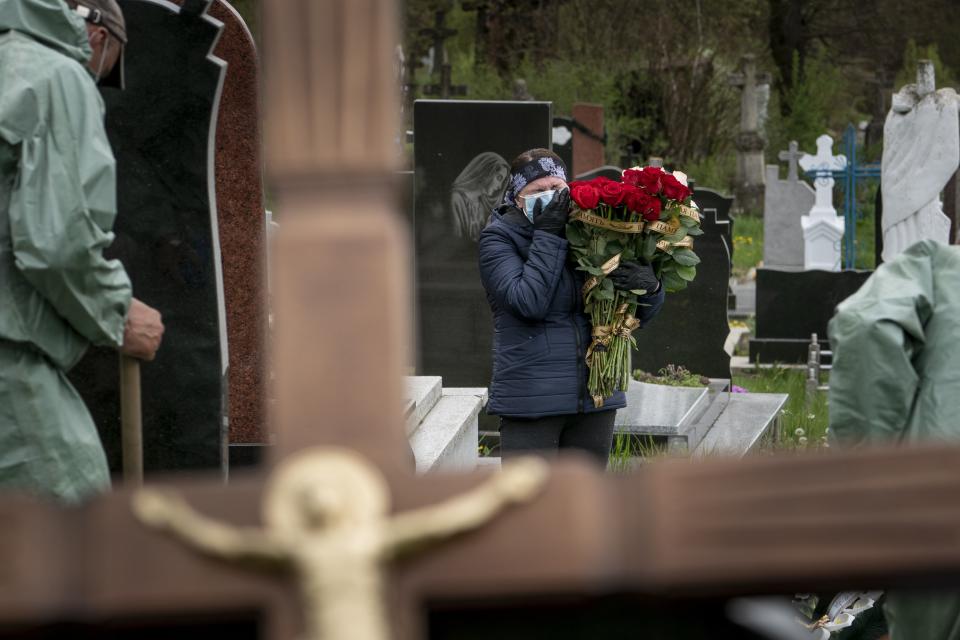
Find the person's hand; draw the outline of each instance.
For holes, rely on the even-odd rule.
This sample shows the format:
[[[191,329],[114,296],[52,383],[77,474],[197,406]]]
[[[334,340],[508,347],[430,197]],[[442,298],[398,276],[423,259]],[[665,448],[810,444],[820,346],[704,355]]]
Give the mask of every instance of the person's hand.
[[[132,357],[147,361],[153,360],[162,340],[164,329],[160,313],[155,309],[134,298],[131,303],[127,317],[121,352]]]
[[[550,202],[543,206],[540,200],[535,203],[533,211],[533,221],[534,229],[546,232],[563,237],[570,210],[570,194],[569,189],[563,189],[554,194]]]
[[[650,265],[635,262],[625,261],[620,263],[619,267],[612,272],[608,276],[613,283],[615,288],[623,291],[644,290],[648,294],[656,293],[660,287],[660,283]]]

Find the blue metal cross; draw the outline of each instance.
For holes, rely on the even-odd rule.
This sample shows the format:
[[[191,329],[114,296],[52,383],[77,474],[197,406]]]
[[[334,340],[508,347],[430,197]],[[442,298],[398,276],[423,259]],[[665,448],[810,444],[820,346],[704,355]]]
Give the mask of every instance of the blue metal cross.
[[[856,224],[860,217],[857,199],[857,182],[861,179],[879,179],[881,175],[881,165],[876,163],[859,164],[857,160],[857,131],[853,124],[848,124],[843,135],[844,154],[848,160],[845,169],[832,172],[833,178],[843,191],[844,195],[843,213],[845,220],[844,247],[844,269],[851,269],[855,268],[856,248]],[[804,172],[809,179],[816,179],[817,170]]]

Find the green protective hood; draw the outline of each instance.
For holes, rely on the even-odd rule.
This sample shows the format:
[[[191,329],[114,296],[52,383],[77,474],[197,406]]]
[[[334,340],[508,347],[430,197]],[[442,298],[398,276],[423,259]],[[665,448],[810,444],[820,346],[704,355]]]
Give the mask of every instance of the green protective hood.
[[[85,65],[92,55],[84,21],[69,8],[64,0],[0,0],[0,32],[13,30],[29,36],[36,40]]]
[[[914,245],[893,260],[882,265],[856,293],[841,304],[828,327],[834,355],[829,388],[830,429],[835,443],[846,446],[864,446],[885,443],[960,442],[960,366],[960,248],[927,240]],[[924,592],[889,591],[885,610],[892,640],[960,640],[960,590]],[[880,477],[887,472],[878,467],[875,472]]]

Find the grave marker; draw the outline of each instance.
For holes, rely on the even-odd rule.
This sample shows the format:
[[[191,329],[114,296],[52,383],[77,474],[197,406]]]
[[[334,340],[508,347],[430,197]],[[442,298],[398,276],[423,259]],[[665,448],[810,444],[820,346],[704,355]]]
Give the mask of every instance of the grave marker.
[[[920,240],[931,239],[944,244],[950,244],[951,221],[944,213],[939,196],[960,165],[960,126],[958,122],[959,100],[955,91],[949,88],[936,90],[933,62],[921,59],[918,63],[916,84],[908,84],[892,97],[892,105],[885,124],[882,164],[883,214],[883,259],[887,262]]]
[[[552,121],[550,102],[491,102],[418,100],[415,104],[415,251],[417,267],[419,374],[442,376],[446,387],[486,387],[491,380],[492,318],[479,274],[477,240],[495,207],[500,206],[509,178],[509,161],[527,149],[550,146]]]
[[[215,168],[218,228],[221,247],[229,356],[229,414],[230,443],[254,444],[267,442],[266,421],[265,347],[268,310],[265,273],[266,245],[261,151],[260,146],[259,61],[253,37],[239,13],[225,0],[215,0],[207,13],[224,24],[223,32],[213,53],[227,63],[217,122]]]
[[[768,165],[764,197],[764,246],[763,263],[765,268],[796,271],[804,268],[804,245],[801,219],[815,205],[815,192],[807,183],[799,179],[798,170],[798,160],[803,154],[799,152],[797,142],[792,140],[788,151],[781,152],[778,157],[788,163],[787,180],[779,178],[779,165]]]
[[[226,443],[227,340],[214,176],[214,129],[225,68],[224,62],[210,53],[223,25],[206,15],[207,1],[189,0],[182,7],[150,0],[119,0],[128,22],[129,45],[125,51],[127,90],[103,89],[107,110],[107,131],[118,163],[118,215],[114,230],[117,236],[107,255],[122,260],[132,280],[134,295],[162,312],[167,331],[156,360],[142,367],[144,458],[145,470],[223,468]],[[70,375],[97,423],[112,469],[119,469],[120,439],[117,357],[113,350],[92,349]]]
[[[733,200],[710,190],[697,187],[693,196],[703,215],[702,226],[704,234],[696,238],[694,248],[701,261],[697,268],[697,277],[681,292],[668,294],[659,314],[644,328],[635,334],[639,349],[633,355],[633,367],[655,374],[669,364],[680,365],[697,374],[715,378],[730,379],[730,356],[723,349],[729,332],[728,303],[730,268],[730,246],[732,235],[729,213]]]
[[[815,172],[815,203],[807,215],[801,218],[804,241],[804,270],[815,270],[839,271],[841,267],[841,243],[844,233],[845,219],[837,216],[832,202],[834,182],[833,173],[845,170],[847,163],[846,157],[842,155],[834,156],[832,152],[833,140],[829,135],[822,135],[817,140],[817,155],[804,154],[799,162],[804,171]]]
[[[643,473],[611,479],[572,459],[554,465],[546,491],[534,503],[508,512],[486,529],[450,542],[413,561],[394,566],[387,587],[394,638],[467,638],[482,615],[484,635],[502,638],[533,637],[544,622],[563,632],[576,614],[577,629],[602,638],[612,615],[625,631],[652,637],[754,637],[727,616],[726,600],[740,595],[837,589],[858,584],[940,586],[960,581],[960,505],[954,498],[960,490],[960,451],[941,448],[913,448],[725,461],[650,465]],[[278,238],[278,404],[276,413],[278,469],[291,469],[281,457],[309,445],[341,444],[372,458],[387,475],[396,514],[466,492],[489,474],[417,479],[403,470],[400,376],[408,324],[401,229],[392,210],[390,151],[396,101],[370,99],[390,85],[391,38],[363,38],[370,33],[389,34],[390,5],[383,0],[364,7],[352,0],[294,0],[266,4],[270,161],[285,221]],[[0,589],[0,636],[81,632],[103,636],[144,638],[176,620],[191,633],[237,631],[266,640],[303,638],[304,620],[326,603],[297,598],[297,585],[289,574],[261,574],[199,556],[134,520],[128,492],[121,491],[75,510],[9,498],[0,501],[0,519],[7,523],[0,545],[6,571]],[[262,479],[250,475],[225,488],[217,479],[173,484],[197,510],[230,525],[258,526],[257,506],[264,491]],[[287,493],[289,510],[268,514],[302,524],[309,491]],[[347,80],[365,72],[372,82],[356,95]],[[380,389],[380,402],[369,402],[369,387]],[[372,613],[348,598],[359,616]],[[353,276],[348,288],[338,266]],[[302,77],[318,78],[305,88]]]
[[[736,178],[736,202],[738,210],[757,211],[761,209],[764,178],[764,149],[766,144],[762,131],[758,94],[759,86],[770,83],[770,74],[757,72],[755,55],[747,54],[741,57],[740,71],[729,76],[730,84],[741,89],[740,127],[736,142],[738,160]]]

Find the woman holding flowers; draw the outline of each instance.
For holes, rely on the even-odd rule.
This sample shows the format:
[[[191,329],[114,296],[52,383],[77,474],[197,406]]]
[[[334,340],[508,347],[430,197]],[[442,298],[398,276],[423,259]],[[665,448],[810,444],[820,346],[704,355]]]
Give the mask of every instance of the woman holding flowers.
[[[547,149],[533,149],[519,155],[511,165],[511,180],[503,201],[480,236],[479,249],[480,274],[494,318],[493,374],[488,411],[501,417],[501,449],[504,459],[520,453],[578,449],[588,452],[605,467],[611,446],[616,409],[626,406],[622,389],[597,404],[587,389],[589,372],[585,361],[592,334],[590,318],[585,314],[582,292],[586,277],[569,258],[565,232],[572,204],[563,160]],[[645,324],[660,310],[664,293],[651,266],[625,260],[608,277],[619,289],[643,291],[637,313],[639,324]]]

